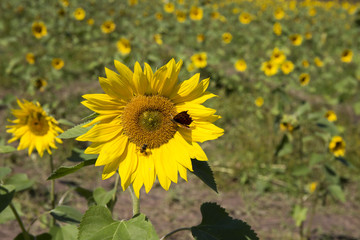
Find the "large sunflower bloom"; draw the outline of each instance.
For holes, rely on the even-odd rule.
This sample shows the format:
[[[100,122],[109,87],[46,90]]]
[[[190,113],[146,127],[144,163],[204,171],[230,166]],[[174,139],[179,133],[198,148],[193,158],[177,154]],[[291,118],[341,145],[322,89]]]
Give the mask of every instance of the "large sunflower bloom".
[[[223,134],[223,130],[211,123],[221,117],[214,115],[215,111],[200,104],[216,95],[206,92],[210,79],[205,79],[199,82],[199,73],[187,80],[178,84],[178,75],[183,61],[176,63],[173,58],[169,63],[159,69],[154,73],[149,65],[145,63],[144,71],[138,62],[135,63],[134,72],[120,62],[115,61],[115,66],[119,74],[105,68],[107,78],[99,78],[100,84],[106,94],[87,94],[83,96],[86,100],[81,103],[99,115],[86,126],[97,124],[84,135],[77,137],[78,141],[92,141],[91,145],[84,152],[88,154],[100,154],[95,165],[99,166],[104,165],[102,178],[107,179],[118,171],[121,178],[121,184],[124,191],[131,183],[133,186],[138,198],[140,189],[144,184],[146,192],[150,191],[157,176],[161,185],[165,190],[169,189],[171,182],[178,182],[178,172],[182,178],[187,180],[187,170],[193,171],[191,159],[196,159],[202,161],[207,161],[207,157],[198,143],[217,138]]]
[[[11,125],[5,127],[8,128],[7,132],[12,133],[13,137],[8,142],[10,143],[20,139],[20,143],[16,150],[22,150],[28,148],[28,154],[30,155],[35,147],[41,158],[45,150],[50,154],[52,154],[50,148],[57,149],[55,142],[62,143],[62,140],[56,137],[60,133],[64,131],[58,126],[58,122],[52,117],[47,115],[38,102],[35,104],[26,100],[21,101],[17,99],[17,102],[21,109],[12,109],[12,114],[18,119],[8,121],[16,125]]]

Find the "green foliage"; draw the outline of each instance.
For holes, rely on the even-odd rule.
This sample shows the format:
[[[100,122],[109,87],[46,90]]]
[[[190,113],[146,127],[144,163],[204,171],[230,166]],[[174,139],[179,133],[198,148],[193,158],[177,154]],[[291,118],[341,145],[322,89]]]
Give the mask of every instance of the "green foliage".
[[[62,206],[57,206],[56,208],[51,210],[50,213],[55,219],[62,222],[71,223],[75,224],[80,223],[81,219],[83,215],[79,211],[74,208],[70,206],[60,205]]]
[[[87,121],[87,122],[82,123],[75,126],[65,131],[58,136],[58,138],[65,139],[75,138],[79,136],[84,134],[92,128],[94,126],[82,127],[86,124],[90,122],[91,121]]]
[[[0,153],[10,153],[16,151],[16,148],[12,147],[13,146],[8,146],[0,145]]]
[[[110,211],[106,207],[102,206],[93,206],[88,209],[83,218],[80,224],[79,231],[78,240],[93,240],[102,239],[113,240],[117,239],[132,240],[142,239],[147,240],[157,240],[159,239],[153,227],[143,214],[138,215],[131,219],[126,221],[119,221],[113,220]]]
[[[307,216],[307,214],[308,208],[304,207],[302,207],[299,205],[295,205],[293,211],[292,216],[295,222],[295,225],[298,227],[306,220]]]
[[[345,202],[346,198],[345,200],[345,195],[343,191],[339,185],[337,185],[333,184],[335,185],[330,185],[328,188],[331,195],[337,200],[342,201],[340,202]]]
[[[75,240],[77,239],[78,231],[77,227],[73,225],[66,225],[62,226],[55,226],[50,229],[51,239],[52,240]]]
[[[19,173],[21,174],[15,174],[8,178],[3,182],[6,184],[11,185],[15,187],[15,191],[17,192],[25,190],[29,188],[34,184],[34,180],[30,180],[27,175],[28,174]]]
[[[15,192],[15,187],[11,185],[3,185],[1,186],[0,187],[0,213],[10,204],[12,199],[13,199]]]
[[[191,159],[193,168],[193,172],[192,173],[194,174],[213,190],[218,193],[217,188],[217,186],[214,178],[213,173],[209,165],[206,161],[199,161],[195,159]]]
[[[113,197],[115,192],[116,192],[116,189],[114,189],[108,192],[104,189],[101,187],[97,187],[93,192],[93,197],[97,205],[100,205],[105,206],[111,201]]]
[[[240,220],[231,218],[225,211],[226,210],[215,203],[204,203],[201,207],[202,221],[200,224],[191,228],[192,235],[198,240],[210,240],[214,239],[223,240],[257,240],[259,239],[256,234],[247,223]]]
[[[48,180],[51,180],[59,178],[75,172],[86,166],[89,166],[95,164],[96,160],[97,159],[89,159],[91,160],[86,160],[74,166],[67,167],[65,166],[59,168],[52,173],[48,178]]]

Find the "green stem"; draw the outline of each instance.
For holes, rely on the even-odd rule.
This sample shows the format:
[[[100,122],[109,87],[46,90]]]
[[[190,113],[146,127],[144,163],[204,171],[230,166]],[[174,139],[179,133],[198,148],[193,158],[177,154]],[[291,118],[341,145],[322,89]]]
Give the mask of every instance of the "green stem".
[[[114,188],[114,193],[112,199],[114,202],[116,198],[117,190],[118,186],[120,177],[119,174],[116,174],[116,176]]]
[[[23,233],[23,236],[25,240],[30,240],[30,237],[27,231],[26,231],[22,221],[14,205],[12,204],[14,203],[10,203],[10,205],[9,205],[17,221],[18,222],[21,229]]]
[[[51,184],[50,197],[51,208],[54,209],[55,207],[55,180],[53,180],[55,179],[51,180]],[[50,169],[51,173],[54,171],[54,167],[53,158],[51,154],[50,157]],[[55,220],[52,216],[50,223],[50,227],[54,226],[55,224]]]
[[[185,227],[184,228],[180,228],[173,231],[167,234],[159,240],[164,240],[165,239],[171,235],[177,232],[181,231],[185,231],[186,230],[191,231],[191,228]]]
[[[131,184],[129,188],[132,200],[133,210],[133,216],[134,216],[138,214],[140,214],[140,199],[136,196],[132,185]]]

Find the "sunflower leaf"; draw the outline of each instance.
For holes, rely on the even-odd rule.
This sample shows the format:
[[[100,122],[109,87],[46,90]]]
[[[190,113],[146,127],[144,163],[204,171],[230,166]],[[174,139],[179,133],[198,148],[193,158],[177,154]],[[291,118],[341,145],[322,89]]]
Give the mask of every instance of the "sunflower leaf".
[[[65,131],[58,136],[56,137],[63,139],[68,139],[77,137],[84,134],[90,130],[93,126],[86,127],[82,127],[86,124],[90,122],[91,121],[87,121],[87,122],[82,123],[75,126]]]
[[[76,226],[72,225],[66,225],[64,226],[55,226],[50,229],[50,233],[52,237],[51,240],[76,240],[77,238],[78,230]]]
[[[191,231],[194,238],[198,240],[215,240],[213,239],[222,240],[259,240],[256,234],[247,223],[240,220],[231,218],[225,210],[225,209],[215,203],[208,203],[203,203],[201,207],[202,221],[199,225],[191,227]]]
[[[10,204],[13,197],[15,193],[15,187],[11,185],[4,185],[0,186],[0,213]]]
[[[16,148],[15,148],[11,146],[6,145],[2,145],[1,147],[0,145],[0,153],[10,153],[16,151]]]
[[[63,166],[54,171],[48,178],[47,180],[51,180],[59,178],[67,175],[77,171],[83,167],[95,164],[96,160],[97,159],[89,159],[91,160],[86,160],[74,166]]]
[[[192,161],[193,171],[192,173],[196,175],[199,178],[207,185],[217,193],[218,193],[217,186],[214,178],[213,173],[209,165],[206,161],[199,161],[195,159],[191,159]]]
[[[80,221],[82,217],[82,213],[81,213],[77,210],[69,206],[63,205],[59,206],[55,207],[57,208],[51,210],[50,213],[56,220],[63,222],[69,223],[73,223],[75,224],[80,223]]]

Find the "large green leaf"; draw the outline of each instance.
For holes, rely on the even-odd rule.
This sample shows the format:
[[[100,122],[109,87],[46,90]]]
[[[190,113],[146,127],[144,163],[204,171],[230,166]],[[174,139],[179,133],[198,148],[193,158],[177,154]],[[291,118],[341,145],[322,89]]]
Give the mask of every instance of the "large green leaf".
[[[54,171],[48,178],[48,180],[56,179],[67,175],[73,173],[86,166],[92,165],[95,164],[96,160],[97,159],[90,159],[92,160],[87,160],[80,163],[74,166],[68,166],[70,167],[64,166],[63,166]]]
[[[71,156],[66,159],[72,162],[81,162],[85,160],[96,159],[98,158],[98,154],[85,154],[83,149],[73,148],[71,154]]]
[[[102,205],[104,206],[112,200],[114,193],[115,189],[112,190],[107,192],[104,188],[100,187],[97,187],[93,192],[93,197],[97,205]]]
[[[5,145],[6,146],[2,145],[0,147],[0,153],[10,153],[16,151],[16,148],[15,148],[11,146]]]
[[[1,180],[7,175],[10,173],[11,173],[12,170],[8,167],[0,167],[0,180]]]
[[[199,161],[195,159],[191,159],[192,161],[193,170],[193,174],[194,174],[199,178],[207,185],[216,192],[218,192],[217,190],[217,186],[214,178],[213,173],[207,161]]]
[[[57,206],[56,208],[51,210],[50,214],[57,220],[63,222],[72,223],[76,223],[74,224],[80,223],[83,214],[74,208],[69,206],[61,205],[62,206]]]
[[[157,240],[159,239],[152,225],[146,218],[143,214],[141,214],[127,221],[116,221],[112,219],[110,211],[106,207],[102,206],[93,206],[85,213],[83,218],[80,224],[79,231],[78,240],[119,240],[117,239],[126,240]]]
[[[307,213],[308,209],[306,207],[302,207],[299,205],[295,205],[293,209],[292,216],[295,222],[295,224],[298,228],[301,224],[301,223],[305,221],[307,217]]]
[[[14,220],[16,219],[13,212],[12,211],[9,205],[4,209],[4,210],[0,212],[0,224],[2,224],[9,221]],[[17,202],[13,201],[13,204],[16,209],[16,210],[20,217],[24,215],[21,209],[21,204]],[[0,204],[1,206],[1,202]]]
[[[15,174],[5,180],[5,184],[12,185],[15,187],[15,191],[18,192],[26,189],[31,187],[34,183],[34,180],[29,180],[27,174],[21,173],[18,174]]]
[[[13,197],[15,193],[15,187],[11,185],[4,185],[0,186],[0,213],[10,204]]]
[[[67,225],[63,226],[55,226],[50,229],[50,233],[52,237],[52,239],[50,240],[75,240],[77,239],[78,231],[77,227],[73,225]]]
[[[90,122],[91,121],[86,121],[88,122],[85,122],[69,129],[65,131],[58,136],[58,138],[65,139],[75,138],[84,134],[92,128],[93,126],[86,127],[82,127],[86,124]]]
[[[331,195],[336,199],[342,202],[345,202],[346,201],[344,192],[343,191],[339,185],[333,184],[328,187],[328,189]]]
[[[191,232],[195,239],[200,240],[257,240],[259,239],[256,234],[247,223],[240,220],[231,218],[226,212],[224,208],[221,207],[215,203],[204,203],[201,207],[202,218],[202,222],[198,225],[191,228]]]

